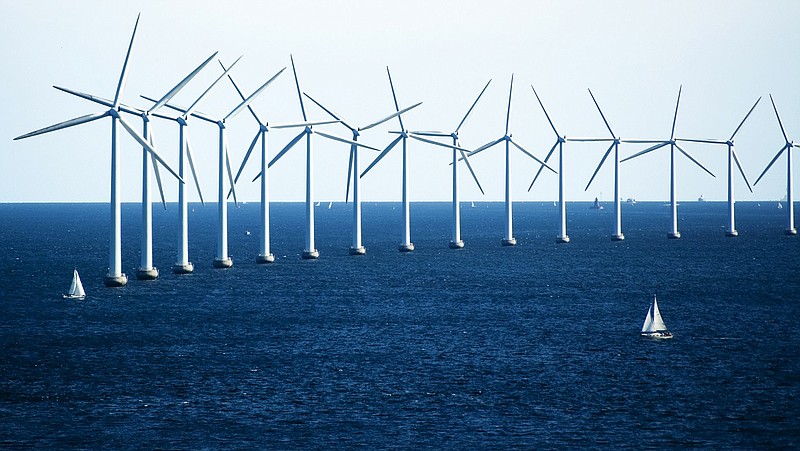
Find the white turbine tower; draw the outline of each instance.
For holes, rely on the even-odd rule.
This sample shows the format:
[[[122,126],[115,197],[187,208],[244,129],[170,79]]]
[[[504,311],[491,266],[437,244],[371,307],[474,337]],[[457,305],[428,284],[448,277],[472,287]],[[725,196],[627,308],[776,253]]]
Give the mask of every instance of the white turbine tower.
[[[464,124],[491,82],[491,80],[489,80],[453,132],[449,133],[434,131],[413,131],[409,132],[409,136],[415,139],[426,142],[432,142],[426,139],[420,138],[420,136],[443,137],[447,137],[452,138],[453,142],[452,146],[446,146],[452,149],[452,194],[453,198],[452,203],[452,210],[453,220],[451,233],[452,233],[449,245],[450,249],[460,249],[464,247],[464,242],[461,238],[460,197],[458,188],[459,180],[459,169],[458,165],[459,154],[466,164],[474,180],[483,195],[485,194],[471,165],[466,155],[469,151],[460,147],[459,138],[459,131]],[[434,144],[442,146],[439,142]]]
[[[212,83],[208,87],[188,108],[177,107],[168,103],[164,104],[169,108],[181,112],[181,115],[176,118],[171,118],[179,124],[179,172],[183,177],[185,162],[187,158],[201,202],[204,203],[191,152],[191,147],[188,129],[188,120],[190,116],[199,117],[215,122],[204,115],[194,112],[199,103],[236,64],[242,58],[240,57]],[[173,265],[172,270],[174,274],[191,274],[194,270],[194,265],[189,261],[188,252],[188,204],[184,185],[179,185],[178,194],[179,242],[177,260]],[[143,95],[142,98],[155,103],[159,101]]]
[[[152,265],[152,203],[150,189],[150,160],[155,160],[144,147],[143,149],[142,180],[142,195],[141,262],[136,274],[138,280],[155,280],[159,274],[158,269]],[[167,93],[152,107],[148,110],[144,111],[121,104],[119,110],[141,116],[143,124],[143,137],[154,147],[154,137],[149,125],[151,115],[164,118],[169,117],[157,114],[157,111],[173,97],[213,59],[217,52],[215,52]],[[56,86],[55,88],[67,93],[110,107],[114,105],[112,101],[98,97]],[[154,162],[152,167],[155,173],[162,204],[166,210],[166,205],[160,175],[157,167]]]
[[[787,201],[788,205],[787,212],[787,227],[784,232],[787,235],[796,235],[797,232],[794,226],[794,212],[793,189],[792,158],[792,147],[800,147],[797,143],[789,141],[771,94],[769,95],[785,142],[784,146],[780,149],[755,182],[754,185],[756,185],[785,150],[787,157]]]
[[[730,137],[727,141],[705,139],[676,139],[676,141],[726,145],[728,150],[727,171],[728,199],[727,197],[729,216],[728,227],[725,233],[727,237],[737,237],[738,233],[735,227],[735,209],[733,175],[734,177],[733,164],[735,163],[739,170],[749,190],[752,194],[752,189],[734,150],[734,138],[745,122],[761,100],[760,96]]]
[[[302,96],[293,59],[294,58],[290,56],[299,100],[304,122],[308,122],[305,129],[287,144],[273,159],[268,165],[267,169],[271,168],[278,160],[305,136],[306,140],[306,206],[305,204],[307,226],[306,231],[305,248],[301,255],[303,259],[315,259],[319,258],[319,251],[315,248],[314,237],[314,214],[313,191],[313,159],[311,135],[316,134],[331,140],[342,142],[353,145],[369,148],[375,150],[379,150],[363,144],[324,133],[313,129],[313,123],[308,121],[305,110]]]
[[[111,117],[111,174],[110,199],[111,221],[109,245],[109,268],[104,280],[105,285],[111,287],[124,286],[127,282],[127,276],[122,272],[121,253],[121,202],[118,195],[119,186],[117,156],[117,127],[118,123],[138,142],[154,156],[158,162],[166,167],[182,184],[183,180],[175,171],[170,168],[146,139],[133,129],[131,125],[119,115],[121,98],[126,82],[128,64],[133,45],[139,19],[138,15],[118,84],[114,100],[109,110],[103,113],[86,115],[44,128],[15,138],[17,140],[86,123],[107,117]]]
[[[556,137],[556,141],[546,156],[543,162],[547,163],[557,147],[558,149],[559,166],[558,171],[559,203],[559,208],[560,224],[559,233],[556,238],[556,243],[568,243],[570,240],[567,233],[566,220],[566,207],[564,195],[564,168],[563,145],[566,141],[566,137],[559,134],[544,106],[534,87],[531,87]],[[532,181],[528,189],[529,192],[545,166],[541,166]]]
[[[676,181],[675,174],[675,149],[676,149],[698,166],[713,177],[717,177],[714,174],[703,166],[676,143],[674,136],[676,122],[682,87],[679,90],[673,122],[669,140],[660,141],[653,146],[620,161],[624,162],[669,145],[670,147],[670,200],[672,216],[672,220],[671,229],[667,236],[669,239],[679,239],[681,236],[677,226],[677,202],[675,192]],[[652,142],[647,140],[627,140],[623,142]]]
[[[246,153],[234,179],[234,184],[237,182],[257,143],[261,140],[261,170],[259,174],[261,178],[260,190],[261,196],[261,212],[260,216],[261,228],[259,243],[259,252],[256,258],[256,263],[272,263],[275,259],[270,250],[269,223],[269,173],[267,169],[268,133],[270,129],[290,128],[332,123],[337,121],[306,122],[289,124],[273,124],[262,122],[250,104],[248,109],[258,124],[259,128]],[[229,73],[228,77],[242,100],[247,100]],[[220,62],[224,71],[224,65]],[[232,189],[228,195],[232,195]]]
[[[510,114],[513,89],[513,73],[512,75],[510,85],[507,111],[505,127],[505,132],[503,136],[480,147],[469,153],[467,157],[471,157],[480,152],[502,142],[505,142],[505,224],[504,237],[501,241],[502,246],[512,246],[516,245],[516,240],[513,236],[511,189],[510,154],[510,144],[551,171],[556,173],[556,171],[512,140],[509,131]]]
[[[353,231],[352,235],[353,243],[349,250],[349,255],[366,255],[366,249],[362,244],[361,209],[361,191],[360,186],[358,146],[352,144],[350,147],[345,202],[349,202],[349,195],[351,180],[353,184]],[[343,120],[336,114],[306,93],[302,93],[328,114],[347,128],[352,132],[352,141],[357,142],[361,132],[377,126],[395,117],[420,105],[422,102],[416,104],[401,110],[368,125],[361,127],[352,126]]]

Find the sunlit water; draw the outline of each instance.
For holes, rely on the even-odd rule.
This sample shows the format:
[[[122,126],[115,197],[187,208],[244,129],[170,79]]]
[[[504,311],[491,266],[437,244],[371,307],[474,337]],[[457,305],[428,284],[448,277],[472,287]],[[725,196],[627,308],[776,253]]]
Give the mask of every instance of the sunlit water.
[[[515,204],[515,248],[501,248],[503,207],[499,202],[462,206],[464,250],[449,250],[450,208],[446,203],[412,204],[412,237],[416,252],[399,254],[401,212],[398,204],[364,205],[364,257],[349,256],[351,209],[341,202],[316,208],[318,261],[301,261],[304,216],[302,204],[272,205],[274,265],[257,265],[258,204],[230,209],[230,253],[235,263],[231,270],[212,270],[215,245],[215,206],[190,205],[190,256],[197,273],[183,277],[169,273],[176,254],[176,207],[155,210],[155,262],[163,274],[153,283],[134,280],[139,257],[139,206],[123,206],[123,265],[131,280],[125,288],[109,289],[101,286],[107,263],[107,205],[0,205],[0,444],[40,448],[241,448],[495,448],[795,448],[800,446],[800,239],[783,235],[785,213],[772,202],[737,204],[739,239],[724,238],[725,204],[692,202],[679,206],[681,240],[666,240],[670,210],[661,203],[623,205],[624,242],[611,242],[613,210],[590,210],[587,203],[568,204],[570,244],[556,245],[557,209],[550,203]],[[638,333],[654,292],[675,339],[660,342],[644,339]],[[62,301],[75,266],[81,273],[88,296],[85,301]]]

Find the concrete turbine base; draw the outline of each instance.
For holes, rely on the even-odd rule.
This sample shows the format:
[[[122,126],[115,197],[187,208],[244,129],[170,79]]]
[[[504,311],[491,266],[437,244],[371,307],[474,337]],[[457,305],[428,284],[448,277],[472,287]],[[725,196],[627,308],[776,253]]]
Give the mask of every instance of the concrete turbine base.
[[[515,246],[517,243],[516,239],[512,237],[513,238],[506,239],[502,239],[501,241],[501,245],[504,246]]]
[[[136,278],[139,280],[153,280],[157,279],[159,275],[159,271],[155,266],[150,268],[138,268],[136,272]]]
[[[104,278],[104,285],[107,287],[122,287],[127,284],[128,280],[127,276],[123,273],[117,276],[106,274]]]
[[[797,232],[795,228],[790,228],[792,229],[788,229],[784,230],[784,234],[788,236],[792,236],[797,235]]]
[[[185,264],[177,263],[172,266],[172,272],[179,275],[190,274],[194,272],[194,268],[193,263],[189,262]]]
[[[623,234],[621,233],[619,234],[612,234],[611,238],[613,242],[614,241],[624,241],[625,238]]]
[[[232,259],[228,257],[229,258],[216,258],[213,262],[213,267],[217,269],[225,269],[229,268],[233,266],[233,262]]]
[[[365,255],[366,253],[366,249],[363,245],[359,247],[350,247],[349,250],[349,255],[355,255],[353,256],[360,255]]]
[[[680,239],[681,237],[681,236],[680,232],[676,232],[678,231],[674,232],[669,232],[667,235],[668,239]]]
[[[449,248],[452,249],[463,249],[465,244],[463,240],[460,240],[456,241],[450,241],[449,244]]]
[[[738,231],[734,230],[730,230],[732,231],[726,231],[725,234],[726,237],[738,237]]]
[[[307,260],[314,260],[319,258],[319,253],[317,249],[312,249],[314,250],[307,251],[303,251],[301,255],[302,259]]]
[[[414,244],[412,243],[406,243],[408,244],[403,244],[399,245],[398,250],[403,253],[413,252],[415,248]]]
[[[276,260],[273,254],[269,254],[265,255],[259,254],[256,258],[256,263],[261,264],[272,263]]]
[[[570,241],[570,239],[568,235],[563,235],[565,236],[560,236],[556,237],[556,243],[559,244],[569,243]]]

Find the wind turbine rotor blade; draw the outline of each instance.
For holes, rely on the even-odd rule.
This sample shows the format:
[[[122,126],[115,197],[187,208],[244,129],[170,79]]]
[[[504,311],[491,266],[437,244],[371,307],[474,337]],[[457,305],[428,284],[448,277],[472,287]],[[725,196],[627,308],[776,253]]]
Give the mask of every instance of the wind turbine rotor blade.
[[[418,102],[418,103],[400,110],[386,117],[385,117],[378,121],[363,127],[359,127],[359,131],[364,131],[379,125],[395,117],[400,117],[400,115],[422,104],[422,102]],[[446,135],[449,136],[451,135]]]
[[[529,193],[544,168],[544,166],[540,166],[528,189]],[[549,160],[552,155],[554,151],[558,146],[560,142],[561,141],[556,141],[556,142],[552,147],[546,156],[544,160],[545,164]]]
[[[304,95],[320,108],[333,118],[341,123],[346,127],[355,133],[356,129],[345,122],[336,114],[331,110],[322,105],[322,104],[309,95],[303,91],[303,95]]]
[[[625,162],[645,154],[663,147],[671,143],[667,142],[662,142],[658,144],[657,144],[646,149],[633,155],[623,159],[619,161],[621,162]]]
[[[342,120],[331,120],[327,121],[311,121],[295,123],[271,124],[269,126],[270,129],[278,129],[291,128],[311,126],[318,125],[323,125],[337,123],[342,123]]]
[[[261,136],[261,130],[259,129],[251,143],[245,155],[234,179],[234,183],[238,182],[239,179],[244,168],[249,160],[251,154],[254,149],[256,144]]]
[[[346,204],[349,200],[350,185],[353,171],[353,167],[354,155],[357,150],[357,147],[353,145],[350,151],[348,167],[347,173],[346,194],[345,200]]]
[[[675,147],[685,156],[702,169],[713,177],[717,178],[716,177],[713,173],[706,168],[700,163],[690,155],[686,151],[676,144],[675,143]]]
[[[485,193],[477,177],[477,176],[472,167],[468,157],[465,151],[459,150],[461,155],[461,159],[466,163],[467,167],[471,174],[474,180],[482,194],[485,195]]]
[[[268,164],[268,168],[270,168],[287,152],[303,138],[307,134],[306,130],[304,130],[290,141]]]
[[[390,84],[390,86],[394,102],[395,107],[397,112],[400,113],[399,105],[397,101],[397,100],[390,71],[388,65],[387,68],[387,72]],[[405,128],[403,124],[401,115],[398,113],[397,117],[398,118],[401,130],[405,130]]]
[[[287,69],[284,67],[260,87],[226,116],[223,120],[223,122],[236,116],[240,111],[246,107],[259,95],[279,76]]]
[[[673,121],[670,139],[671,141],[674,137],[674,135],[677,117],[680,100],[682,88],[682,84],[679,88],[679,91],[677,99],[675,111]]]
[[[505,139],[504,137],[496,140],[483,145],[476,149],[472,151],[467,153],[467,156],[470,157],[474,156],[474,155],[487,149],[503,141]]]
[[[512,73],[510,85],[508,101],[507,114],[505,128],[505,135],[508,135],[509,125],[510,119],[511,101],[512,97],[513,87],[514,74]]]
[[[554,132],[557,137],[561,137],[560,136],[552,121],[535,89],[532,84],[531,87],[549,123]],[[533,184],[532,182],[531,187]],[[530,187],[529,190],[530,192]]]
[[[688,139],[676,138],[675,141],[686,142],[700,143],[711,144],[727,144],[727,142],[725,141],[715,140],[707,139],[709,140],[699,139]]]
[[[361,147],[380,152],[381,150],[371,146],[355,141],[342,138],[322,132],[318,131],[312,132],[328,139],[356,146]]]
[[[623,143],[644,144],[652,144],[666,142],[662,140],[648,139],[621,139],[620,142]]]
[[[58,123],[41,129],[24,134],[13,139],[18,140],[54,131],[78,125],[94,121],[102,118],[108,116],[108,111],[103,113],[86,115]]]
[[[290,54],[290,58],[293,72],[297,91],[298,96],[301,108],[303,119],[305,121],[307,121],[307,118],[302,97],[298,79],[295,66],[293,59],[293,55]]]
[[[240,56],[215,80],[195,101],[195,102],[191,104],[189,108],[187,108],[184,114],[186,116],[192,114],[199,103],[217,84],[221,79],[225,77],[240,60],[243,56]]]
[[[233,196],[235,205],[238,207],[238,201],[235,189],[235,181],[232,173],[230,161],[230,157],[228,149],[228,142],[227,135],[224,135],[223,142],[224,140],[224,150],[225,162],[228,176],[230,185],[230,191]]]
[[[509,139],[509,142],[513,145],[518,149],[539,163],[557,175],[557,171],[556,171],[545,163],[545,162],[536,157],[532,154],[523,148],[512,140]]]
[[[52,87],[61,91],[93,102],[99,104],[103,105],[110,108],[113,107],[113,102],[107,99],[102,98],[88,94],[57,86]]]
[[[195,166],[193,160],[191,149],[190,141],[187,133],[185,135],[186,153],[190,168],[197,191],[199,197],[202,205],[204,206],[204,200],[198,178],[196,173]]]
[[[251,180],[251,182],[255,182],[257,180],[262,176],[262,172],[260,170],[257,175]]]
[[[417,136],[440,137],[452,137],[452,134],[439,131],[410,131],[409,134],[417,135]]]
[[[615,135],[601,109],[598,103],[591,90],[587,88],[597,109],[601,116],[607,128],[612,136],[612,138],[616,136]]]
[[[370,164],[360,175],[359,177],[363,178],[365,174],[369,172],[389,151],[399,143],[403,136],[399,136],[389,144]]]
[[[215,52],[203,62],[193,71],[182,80],[159,100],[150,110],[150,112],[155,112],[166,104],[170,100],[190,81],[219,53]]]
[[[119,122],[127,132],[149,152],[155,157],[158,162],[162,165],[177,179],[182,183],[185,183],[176,171],[174,171],[158,153],[155,148],[134,129],[131,126],[126,120],[121,117],[118,117]]]
[[[785,150],[789,149],[790,152],[791,150],[788,145],[784,145],[771,161],[764,170],[755,182],[754,181],[754,186],[758,184],[758,183],[761,179],[776,161],[781,155]]]
[[[740,163],[737,155],[735,151],[733,150],[731,151],[734,161],[738,167],[739,171],[743,178],[747,186],[752,194],[753,190],[750,184]]]
[[[789,143],[788,137],[787,136],[783,125],[773,98],[771,94],[770,95],[770,99],[772,103],[782,134],[787,144],[788,143]]]
[[[131,54],[138,25],[140,17],[140,13],[139,13],[136,20],[132,35],[126,55],[116,92],[113,104],[113,108],[115,108],[119,105],[122,93],[123,93],[126,82],[127,74],[127,68],[129,60]]]
[[[456,149],[462,152],[470,152],[469,150],[458,146],[454,146],[451,144],[446,144],[442,143],[432,140],[424,138],[411,134],[409,134],[409,137],[427,143],[446,148],[451,149]]]
[[[613,150],[616,143],[612,143],[612,145],[608,148],[606,152],[600,161],[593,174],[586,186],[584,191],[588,191],[588,189],[591,184],[595,178],[600,169],[603,165],[607,158],[610,154],[612,150]]]
[[[744,123],[748,118],[754,110],[760,101],[762,97],[759,97],[757,100],[748,112],[735,130],[729,139],[731,141],[733,140],[735,135],[736,135],[743,125]]]
[[[607,142],[614,141],[614,138],[565,138],[565,141],[570,142]]]
[[[235,82],[230,74],[228,74],[228,78],[231,83],[239,95],[242,100],[246,100],[244,95],[238,86]],[[252,107],[249,104],[247,107],[251,114],[259,125],[263,125],[259,118]],[[223,63],[218,58],[218,61],[224,72],[226,69]]]
[[[158,168],[157,160],[155,158],[151,153],[150,155],[153,169],[156,179],[162,204],[164,209],[166,210],[166,204],[160,172]],[[148,139],[151,145],[155,148],[154,137],[152,130],[149,130]]]
[[[460,129],[466,121],[469,116],[488,87],[492,80],[490,79],[479,94],[476,99],[471,106],[456,128],[454,133],[457,134]]]

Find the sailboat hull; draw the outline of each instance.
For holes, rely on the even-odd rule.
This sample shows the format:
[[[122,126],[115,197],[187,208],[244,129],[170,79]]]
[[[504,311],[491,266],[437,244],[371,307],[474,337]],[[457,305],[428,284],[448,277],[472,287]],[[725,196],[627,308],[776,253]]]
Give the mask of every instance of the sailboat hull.
[[[83,300],[85,299],[85,295],[74,295],[64,294],[63,293],[62,298],[65,299]]]
[[[659,331],[655,332],[642,332],[641,335],[642,337],[654,339],[669,339],[673,338],[673,336],[670,332],[666,331]]]

